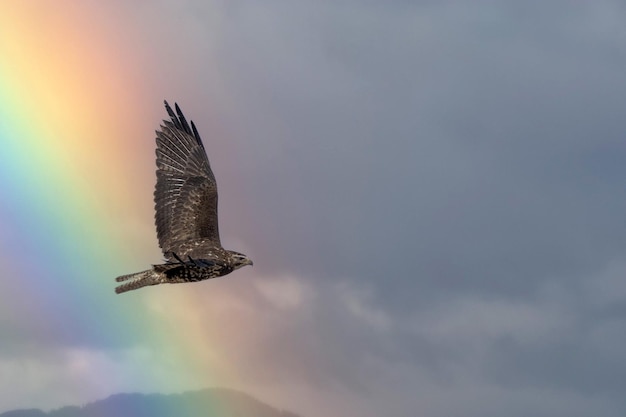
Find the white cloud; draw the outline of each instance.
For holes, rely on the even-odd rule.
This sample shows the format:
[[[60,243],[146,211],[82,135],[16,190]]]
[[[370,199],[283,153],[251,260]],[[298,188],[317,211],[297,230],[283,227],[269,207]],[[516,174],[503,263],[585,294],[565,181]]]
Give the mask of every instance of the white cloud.
[[[352,316],[374,328],[381,330],[388,329],[392,324],[392,319],[382,308],[379,304],[375,303],[374,297],[374,293],[371,287],[363,286],[358,286],[352,283],[343,282],[338,285],[339,293],[339,300],[344,303],[347,310]]]
[[[559,333],[567,330],[573,319],[567,311],[563,311],[561,306],[534,301],[522,300],[513,300],[502,298],[484,298],[472,296],[450,298],[431,310],[425,311],[414,317],[411,326],[415,332],[437,343],[455,344],[460,343],[468,347],[476,344],[483,346],[500,338],[509,338],[523,344],[547,343],[554,338],[558,338]]]
[[[310,298],[313,296],[311,288],[306,289],[303,281],[291,276],[273,277],[265,277],[261,276],[254,279],[253,284],[263,296],[268,301],[275,307],[279,309],[290,310],[298,308],[302,308],[306,298]]]
[[[67,405],[78,405],[124,391],[159,392],[177,390],[176,381],[171,380],[175,372],[160,372],[158,364],[168,364],[167,359],[159,352],[139,347],[121,350],[73,349],[61,349],[15,358],[0,359],[0,402],[3,410],[39,407],[43,409],[50,409]],[[146,370],[152,370],[148,375]]]
[[[603,270],[584,281],[582,290],[585,291],[583,295],[593,307],[601,307],[616,303],[621,303],[626,302],[626,260],[622,259],[617,259],[609,262]]]

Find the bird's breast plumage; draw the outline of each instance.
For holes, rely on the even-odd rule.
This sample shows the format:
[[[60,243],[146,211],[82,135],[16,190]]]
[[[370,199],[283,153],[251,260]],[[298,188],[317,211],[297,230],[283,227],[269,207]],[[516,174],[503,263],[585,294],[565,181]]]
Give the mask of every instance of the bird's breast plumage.
[[[160,268],[165,276],[167,282],[173,283],[190,282],[196,282],[226,275],[233,271],[233,268],[228,265],[223,264],[204,259],[196,259],[191,261],[176,263],[171,263],[155,266]]]

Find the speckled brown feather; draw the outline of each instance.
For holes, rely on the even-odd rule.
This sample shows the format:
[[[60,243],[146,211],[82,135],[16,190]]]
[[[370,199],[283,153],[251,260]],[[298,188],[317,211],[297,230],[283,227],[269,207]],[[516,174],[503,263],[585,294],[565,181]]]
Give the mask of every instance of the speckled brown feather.
[[[156,212],[155,217],[158,240],[166,259],[171,260],[173,252],[182,257],[189,255],[189,245],[182,245],[187,241],[196,241],[207,249],[221,246],[219,235],[217,209],[218,198],[216,181],[211,169],[204,147],[195,127],[192,122],[192,130],[176,104],[176,115],[166,102],[166,108],[172,120],[165,122],[156,136],[157,151],[157,181],[154,195]]]

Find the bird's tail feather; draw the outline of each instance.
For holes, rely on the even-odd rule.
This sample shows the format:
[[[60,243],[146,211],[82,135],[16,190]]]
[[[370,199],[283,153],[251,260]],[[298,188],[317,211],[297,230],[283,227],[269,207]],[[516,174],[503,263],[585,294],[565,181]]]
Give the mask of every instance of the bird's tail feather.
[[[159,284],[163,282],[162,273],[152,270],[148,270],[131,274],[123,275],[116,278],[117,282],[129,281],[115,288],[115,292],[118,294],[147,286]]]

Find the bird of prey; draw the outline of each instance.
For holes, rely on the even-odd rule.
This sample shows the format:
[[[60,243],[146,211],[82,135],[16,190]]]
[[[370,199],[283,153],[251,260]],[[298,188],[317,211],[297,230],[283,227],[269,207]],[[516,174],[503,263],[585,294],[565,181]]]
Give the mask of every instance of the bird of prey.
[[[178,105],[175,105],[176,114],[165,100],[165,107],[170,118],[156,132],[156,150],[157,180],[154,194],[155,208],[155,218],[158,240],[166,261],[164,264],[155,265],[149,270],[117,277],[116,282],[126,282],[115,289],[118,294],[147,286],[168,283],[194,282],[226,275],[237,269],[254,263],[245,255],[234,251],[226,250],[221,246],[219,234],[217,209],[218,199],[216,181],[208,160],[203,143],[193,122],[189,125]]]

